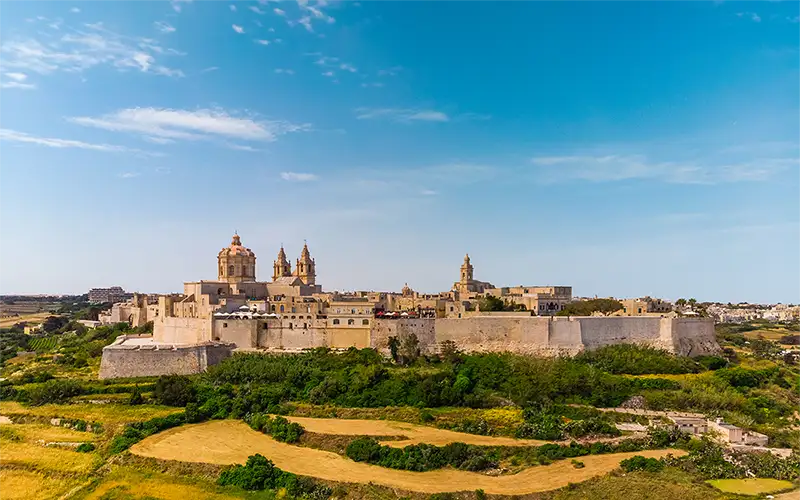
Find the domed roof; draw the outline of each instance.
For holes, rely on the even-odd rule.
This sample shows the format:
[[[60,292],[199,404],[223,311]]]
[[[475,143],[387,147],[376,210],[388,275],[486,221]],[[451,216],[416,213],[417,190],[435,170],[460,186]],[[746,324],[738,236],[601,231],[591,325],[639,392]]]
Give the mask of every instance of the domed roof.
[[[231,244],[228,247],[224,248],[220,251],[219,256],[236,256],[238,255],[250,257],[255,257],[254,252],[250,249],[243,246],[241,242],[240,238],[238,234],[234,234]]]

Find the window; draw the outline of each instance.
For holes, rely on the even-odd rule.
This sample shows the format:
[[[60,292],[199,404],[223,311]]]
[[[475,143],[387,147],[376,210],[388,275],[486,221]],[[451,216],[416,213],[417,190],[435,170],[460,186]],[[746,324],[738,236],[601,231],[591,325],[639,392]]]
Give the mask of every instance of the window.
[[[274,313],[276,309],[276,307],[273,303],[271,306],[271,312],[273,312]]]
[[[282,314],[285,310],[284,305],[280,305],[280,311]]]
[[[227,328],[228,326],[228,324],[227,323],[223,323],[223,328]]]
[[[348,325],[354,325],[355,321],[352,319],[348,319]]]
[[[356,309],[351,309],[351,314],[356,314]]]
[[[362,321],[362,325],[369,325],[369,320],[367,319],[363,319]]]
[[[264,322],[266,323],[263,323],[263,328],[266,329],[268,328],[268,323]]]
[[[642,313],[642,308],[638,308],[638,313]]]
[[[291,323],[289,323],[289,329],[293,329],[293,324]]]
[[[234,273],[234,267],[235,266],[231,265],[229,266],[228,267],[228,276],[232,276]]]
[[[292,314],[291,319],[295,319],[295,315],[293,315]]]
[[[291,311],[292,313],[296,313],[296,307],[292,307]]]
[[[309,328],[308,327],[307,323],[303,323],[303,328],[305,329]]]
[[[454,311],[454,307],[452,306],[450,306],[450,312],[453,312]]]
[[[333,319],[333,325],[338,325],[339,323],[339,319]]]

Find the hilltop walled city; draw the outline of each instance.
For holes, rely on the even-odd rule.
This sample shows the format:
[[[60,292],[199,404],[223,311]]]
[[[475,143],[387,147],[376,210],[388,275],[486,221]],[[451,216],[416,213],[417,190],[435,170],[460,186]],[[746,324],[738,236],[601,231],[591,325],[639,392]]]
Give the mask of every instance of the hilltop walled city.
[[[153,336],[123,336],[103,351],[100,378],[197,373],[229,356],[233,349],[290,352],[319,347],[338,349],[371,347],[387,354],[389,337],[404,338],[415,335],[423,352],[437,352],[444,342],[453,342],[457,348],[469,352],[508,352],[543,355],[575,354],[587,349],[622,343],[635,343],[657,347],[680,355],[695,356],[717,352],[713,319],[678,316],[658,300],[623,301],[624,308],[615,316],[568,317],[554,316],[573,300],[571,286],[533,286],[499,287],[476,279],[469,255],[465,255],[458,279],[449,291],[434,294],[419,294],[406,285],[400,293],[382,292],[328,293],[316,281],[316,262],[305,244],[293,269],[282,246],[279,250],[269,283],[256,280],[256,254],[236,236],[217,255],[217,280],[184,282],[183,294],[152,296],[136,294],[128,301],[117,303],[100,320],[107,324],[127,322],[136,327],[153,321]],[[480,299],[491,296],[516,307],[514,311],[480,311]]]

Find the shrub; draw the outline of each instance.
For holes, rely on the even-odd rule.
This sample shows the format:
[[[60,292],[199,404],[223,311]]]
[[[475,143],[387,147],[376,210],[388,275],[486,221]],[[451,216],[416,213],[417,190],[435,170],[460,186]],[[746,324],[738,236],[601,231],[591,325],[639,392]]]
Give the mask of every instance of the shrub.
[[[310,478],[299,477],[291,473],[286,472],[274,466],[273,462],[259,454],[249,456],[245,465],[236,465],[223,470],[216,483],[223,486],[233,485],[251,491],[257,490],[285,488],[288,494],[300,497],[324,499],[330,497],[332,490],[324,485],[320,485]]]
[[[163,417],[157,417],[144,422],[138,422],[127,424],[122,433],[114,438],[109,449],[112,454],[119,453],[127,449],[134,444],[151,435],[186,423],[186,418],[184,413],[178,413]]]
[[[278,441],[289,443],[293,443],[298,441],[304,432],[303,427],[297,423],[292,423],[282,416],[278,416],[273,419],[269,415],[261,414],[254,414],[249,418],[248,423],[253,429],[270,435]]]
[[[640,455],[637,455],[620,462],[620,466],[627,472],[631,472],[639,470],[650,472],[660,472],[664,467],[664,463],[657,459],[653,458],[647,458]]]
[[[571,462],[574,468],[578,469],[582,468],[586,467],[585,466],[584,462],[574,459],[570,461]]]
[[[163,405],[183,407],[190,402],[194,400],[195,392],[192,380],[189,377],[177,375],[159,376],[154,388],[153,397],[158,403]]]
[[[31,388],[26,391],[28,401],[31,405],[36,406],[54,403],[62,403],[66,402],[71,398],[83,394],[86,390],[79,381],[71,379],[56,379],[50,380],[40,385]]]
[[[140,405],[145,403],[144,398],[137,384],[131,393],[128,404],[131,405]]]
[[[82,453],[86,453],[91,452],[95,450],[95,446],[93,443],[85,442],[79,445],[76,449],[76,451]]]

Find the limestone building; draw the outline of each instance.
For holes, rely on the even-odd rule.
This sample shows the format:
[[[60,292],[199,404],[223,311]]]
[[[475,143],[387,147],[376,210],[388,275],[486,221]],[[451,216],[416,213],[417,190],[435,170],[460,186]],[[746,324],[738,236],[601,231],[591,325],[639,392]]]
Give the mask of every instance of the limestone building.
[[[436,352],[444,341],[452,341],[465,351],[504,351],[543,355],[571,354],[615,343],[643,343],[687,355],[705,354],[719,349],[714,339],[713,321],[700,319],[648,317],[584,318],[564,318],[552,316],[573,299],[571,286],[526,286],[498,288],[474,278],[474,269],[468,254],[464,259],[458,280],[449,291],[436,294],[419,294],[406,284],[400,293],[380,292],[325,293],[316,281],[316,264],[306,243],[292,268],[282,245],[278,252],[271,281],[257,281],[255,252],[243,245],[239,234],[234,235],[230,244],[217,253],[217,280],[184,282],[183,293],[157,296],[157,302],[138,293],[130,302],[115,304],[105,322],[127,321],[136,326],[153,321],[153,335],[145,338],[121,338],[104,349],[100,378],[198,372],[229,355],[232,350],[296,351],[315,347],[388,349],[388,337],[416,335],[423,351]],[[524,311],[491,313],[479,311],[478,302],[488,294],[524,306]]]

